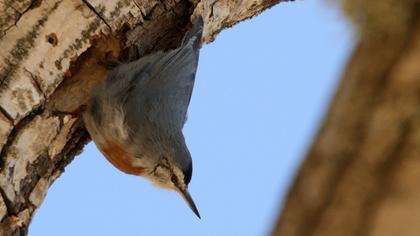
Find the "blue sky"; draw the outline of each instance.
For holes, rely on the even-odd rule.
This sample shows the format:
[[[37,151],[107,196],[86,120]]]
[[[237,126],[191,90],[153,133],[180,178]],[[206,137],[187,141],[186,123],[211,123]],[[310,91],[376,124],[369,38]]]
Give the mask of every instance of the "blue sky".
[[[176,193],[156,188],[142,178],[123,174],[111,166],[101,155],[92,143],[86,146],[84,152],[67,167],[65,172],[52,186],[43,204],[36,214],[29,231],[29,236],[120,235],[242,235],[256,236],[265,235],[269,233],[300,162],[304,156],[318,128],[346,61],[353,46],[351,28],[334,8],[323,1],[308,0],[280,4],[251,19],[221,33],[214,42],[203,47],[194,91],[184,132],[194,163],[193,177],[189,188],[203,219],[197,219],[180,197]]]

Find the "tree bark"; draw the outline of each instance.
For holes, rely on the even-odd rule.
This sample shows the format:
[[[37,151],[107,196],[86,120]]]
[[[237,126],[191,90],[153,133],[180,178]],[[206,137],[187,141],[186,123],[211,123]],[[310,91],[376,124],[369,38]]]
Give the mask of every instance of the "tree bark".
[[[349,61],[336,95],[319,133],[307,155],[285,202],[283,210],[272,235],[293,236],[368,236],[420,235],[420,49],[420,1],[402,1],[386,0],[378,1],[346,0],[343,7],[356,23],[360,33],[360,40]]]
[[[135,55],[139,56],[159,50],[163,50],[176,47],[187,29],[192,14],[202,14],[205,21],[203,42],[210,42],[223,29],[255,15],[281,1],[279,0],[219,0],[207,1],[167,0],[161,1],[149,0],[0,0],[0,194],[0,235],[25,235],[34,211],[39,207],[47,192],[48,188],[90,139],[81,121],[80,116],[91,89],[96,84],[106,78],[108,71],[96,62],[107,55],[111,55],[123,61]]]

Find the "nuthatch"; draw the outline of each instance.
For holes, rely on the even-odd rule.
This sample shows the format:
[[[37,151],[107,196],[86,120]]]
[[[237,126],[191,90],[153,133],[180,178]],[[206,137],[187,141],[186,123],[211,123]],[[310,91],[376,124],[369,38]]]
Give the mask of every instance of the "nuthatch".
[[[188,187],[192,174],[192,160],[183,135],[182,130],[187,118],[187,111],[192,93],[199,56],[203,26],[203,19],[199,16],[194,22],[192,30],[186,34],[180,47],[176,49],[165,52],[160,51],[127,64],[121,64],[113,70],[108,78],[94,89],[83,116],[86,127],[95,143],[105,157],[118,169],[128,174],[145,177],[158,186],[174,190],[180,193],[194,213],[200,218],[199,213],[188,191]]]

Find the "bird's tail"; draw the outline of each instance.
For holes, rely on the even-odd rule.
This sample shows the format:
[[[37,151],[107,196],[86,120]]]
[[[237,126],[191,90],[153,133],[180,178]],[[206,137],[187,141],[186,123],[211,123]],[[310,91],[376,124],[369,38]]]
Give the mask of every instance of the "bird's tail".
[[[199,15],[195,20],[194,20],[192,29],[186,33],[183,39],[182,44],[183,45],[189,44],[191,41],[193,49],[196,49],[201,47],[201,39],[203,30],[203,26],[204,24],[202,16]]]

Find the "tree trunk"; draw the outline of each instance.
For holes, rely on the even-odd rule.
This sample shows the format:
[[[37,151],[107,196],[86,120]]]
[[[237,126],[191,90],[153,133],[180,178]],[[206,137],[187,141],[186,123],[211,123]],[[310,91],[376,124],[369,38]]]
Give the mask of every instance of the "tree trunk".
[[[112,55],[123,61],[134,56],[133,52],[142,55],[158,50],[173,48],[179,44],[183,35],[186,31],[192,14],[202,14],[205,20],[204,41],[209,42],[223,29],[231,26],[240,21],[258,14],[265,9],[279,2],[281,0],[221,0],[207,1],[167,0],[161,1],[149,0],[0,0],[0,194],[0,235],[25,235],[33,214],[44,198],[48,188],[90,139],[81,121],[80,116],[91,89],[96,84],[105,78],[108,72],[96,62],[107,55]]]
[[[316,139],[311,147],[286,200],[282,213],[272,235],[291,236],[370,236],[420,235],[420,39],[420,2],[409,0],[384,0],[378,1],[346,0],[343,8],[351,15],[360,31],[360,40],[349,62],[334,100]]]

